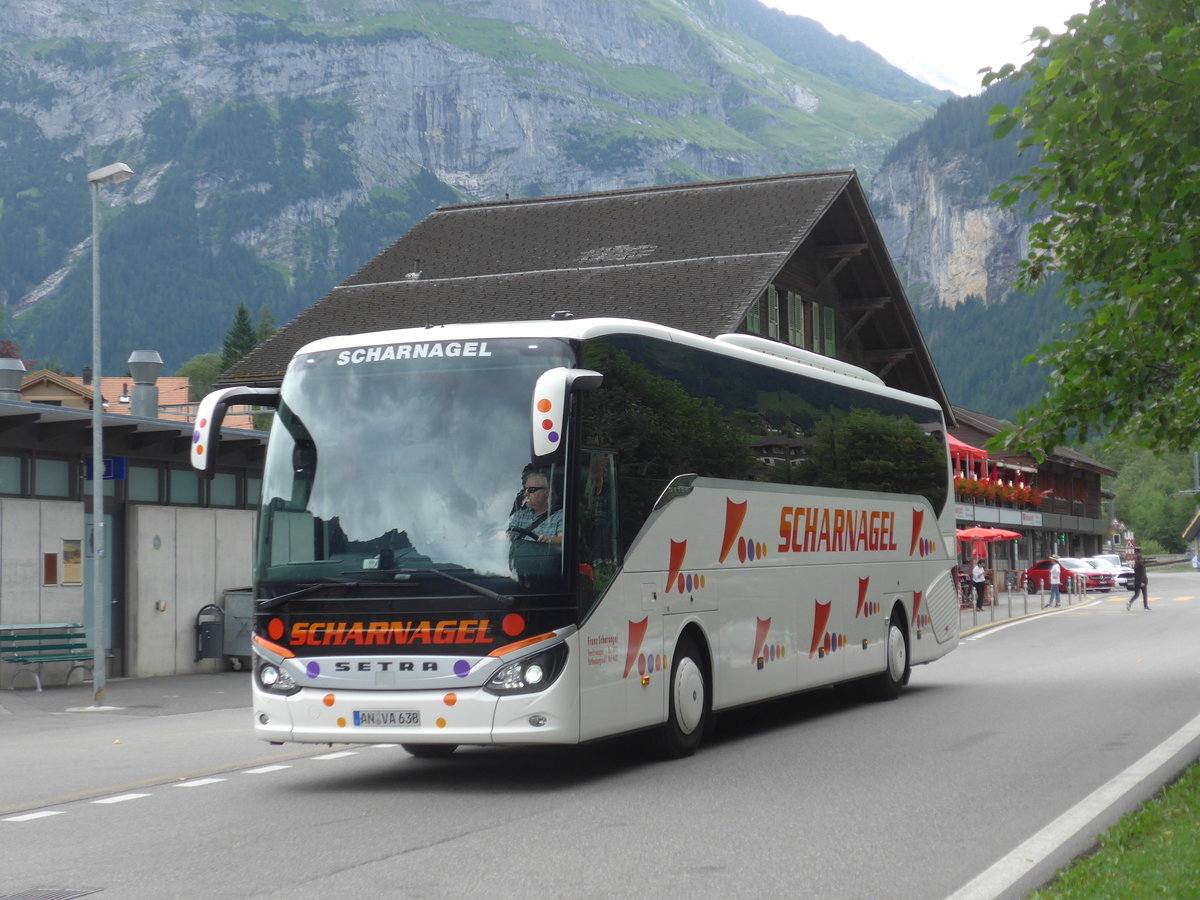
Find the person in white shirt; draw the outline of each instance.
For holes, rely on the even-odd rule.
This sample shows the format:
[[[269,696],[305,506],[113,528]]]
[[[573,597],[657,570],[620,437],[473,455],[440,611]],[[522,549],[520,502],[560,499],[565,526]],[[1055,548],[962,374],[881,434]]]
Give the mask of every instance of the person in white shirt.
[[[1060,606],[1060,592],[1061,568],[1058,555],[1051,556],[1052,564],[1049,571],[1049,580],[1050,596],[1044,608],[1055,607]]]
[[[975,608],[978,610],[983,608],[985,600],[986,586],[986,572],[980,559],[976,558],[971,572],[972,582],[975,590],[976,596]]]

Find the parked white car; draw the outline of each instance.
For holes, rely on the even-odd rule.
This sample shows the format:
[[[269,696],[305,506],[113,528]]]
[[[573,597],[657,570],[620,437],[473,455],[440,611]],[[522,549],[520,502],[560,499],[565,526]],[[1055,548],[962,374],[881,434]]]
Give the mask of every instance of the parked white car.
[[[1086,558],[1087,562],[1099,569],[1109,572],[1120,587],[1126,590],[1132,590],[1134,573],[1132,568],[1124,564],[1119,554],[1100,554],[1095,556]]]

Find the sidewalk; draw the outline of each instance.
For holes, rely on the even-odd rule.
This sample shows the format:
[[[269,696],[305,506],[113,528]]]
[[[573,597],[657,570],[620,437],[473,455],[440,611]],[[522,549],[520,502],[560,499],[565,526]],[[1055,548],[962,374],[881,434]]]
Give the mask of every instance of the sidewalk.
[[[0,734],[9,731],[19,719],[22,731],[50,729],[70,723],[79,724],[81,719],[142,718],[241,708],[249,709],[251,702],[250,672],[242,671],[145,678],[108,678],[101,708],[94,704],[94,687],[91,682],[67,686],[47,684],[42,692],[20,685],[17,690],[0,689]]]
[[[1045,593],[1028,594],[1020,590],[1009,591],[1000,591],[994,602],[990,598],[987,606],[980,610],[969,607],[960,608],[960,634],[964,635],[992,625],[1041,613],[1049,595]],[[1089,602],[1096,597],[1085,594],[1068,595],[1065,591],[1061,595],[1061,608],[1075,607]],[[1106,593],[1095,596],[1111,596]]]

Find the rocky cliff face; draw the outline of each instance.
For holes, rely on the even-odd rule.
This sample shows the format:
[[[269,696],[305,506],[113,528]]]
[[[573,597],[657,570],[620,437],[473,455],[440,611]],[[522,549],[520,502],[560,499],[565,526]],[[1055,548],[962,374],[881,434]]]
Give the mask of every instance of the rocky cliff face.
[[[1008,292],[1026,252],[1029,222],[987,199],[987,190],[980,196],[978,160],[964,156],[936,161],[923,145],[917,151],[883,167],[871,183],[870,193],[877,220],[914,306],[955,306],[973,295],[988,303],[1001,300]]]
[[[301,0],[257,6],[232,0],[100,0],[30,0],[9,5],[0,19],[0,166],[17,174],[0,193],[0,257],[24,256],[21,272],[0,273],[0,301],[23,317],[80,292],[64,274],[76,269],[88,236],[82,218],[50,209],[46,167],[29,160],[53,155],[57,178],[81,179],[90,168],[119,159],[134,167],[138,179],[104,194],[107,207],[154,209],[154,234],[197,232],[198,249],[218,258],[231,242],[283,277],[295,295],[266,297],[281,320],[320,294],[301,296],[303,277],[327,285],[347,276],[348,222],[358,223],[356,266],[429,211],[431,202],[580,192],[713,178],[855,166],[867,179],[898,136],[926,119],[940,97],[930,88],[930,103],[839,85],[804,68],[802,50],[785,61],[738,29],[722,0]],[[7,242],[5,217],[13,234],[29,232],[11,217],[24,202],[31,222],[62,222],[32,256]],[[414,199],[414,182],[423,179],[437,188]],[[37,149],[15,164],[19,147],[36,138]],[[176,225],[170,217],[192,210],[197,221]],[[75,187],[62,195],[70,205],[83,199]]]

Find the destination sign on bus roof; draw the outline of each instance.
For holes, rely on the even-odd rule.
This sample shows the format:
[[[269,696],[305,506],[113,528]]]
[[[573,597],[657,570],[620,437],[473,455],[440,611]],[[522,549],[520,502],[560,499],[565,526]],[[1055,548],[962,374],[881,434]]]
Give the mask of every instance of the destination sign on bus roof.
[[[488,348],[488,341],[445,341],[378,345],[340,351],[337,356],[337,366],[343,366],[394,360],[457,357],[488,357],[492,355]]]

